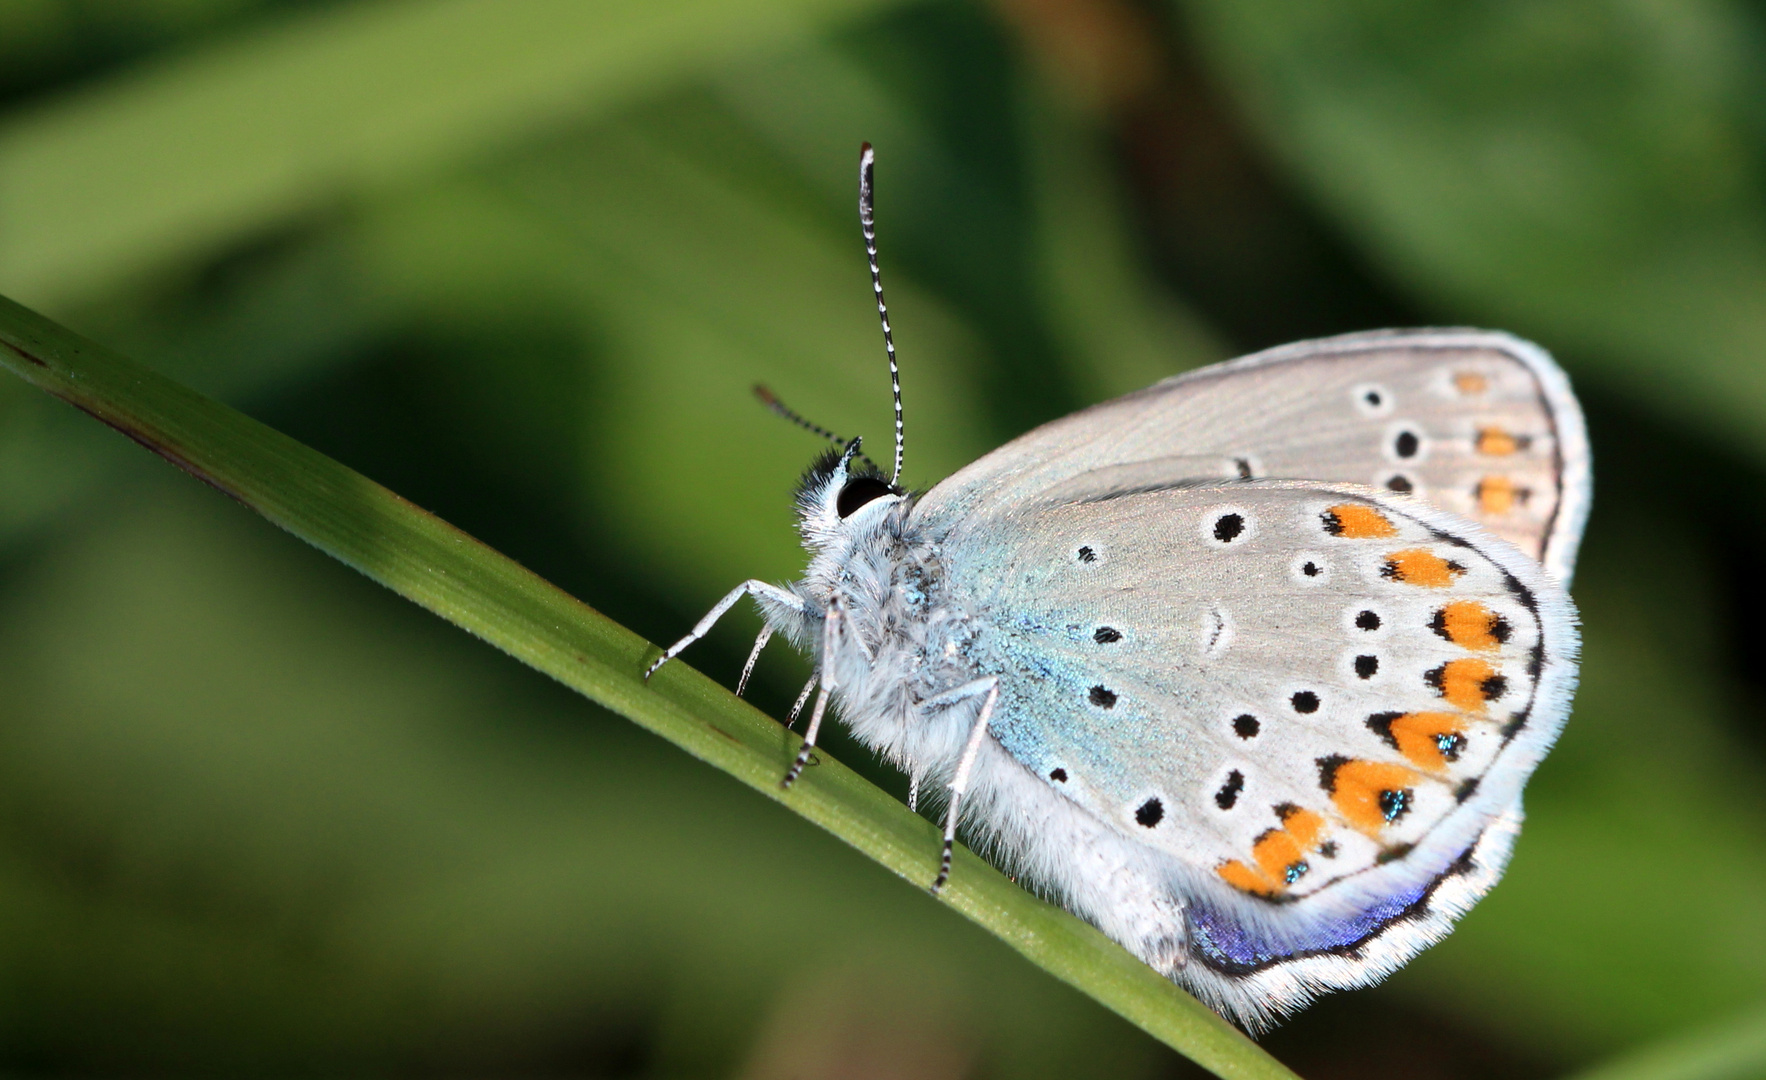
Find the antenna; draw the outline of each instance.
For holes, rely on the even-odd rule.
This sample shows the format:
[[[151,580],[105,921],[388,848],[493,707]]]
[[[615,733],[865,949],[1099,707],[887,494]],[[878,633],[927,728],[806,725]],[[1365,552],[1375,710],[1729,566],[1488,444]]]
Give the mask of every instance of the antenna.
[[[763,384],[755,384],[752,391],[758,399],[773,412],[796,425],[843,448],[847,445],[847,441],[828,430],[808,420],[787,406]]]
[[[763,384],[755,384],[752,391],[758,399],[773,412],[797,426],[829,441],[843,450],[852,444],[832,432],[808,420],[787,406]],[[861,453],[856,455],[873,469],[878,468],[867,456]]]
[[[875,239],[873,189],[874,150],[866,141],[861,148],[859,205],[862,230],[888,358],[894,407],[895,438],[894,443],[894,465],[890,483],[892,487],[898,484],[903,462],[904,426],[899,372],[894,344],[880,277]]]

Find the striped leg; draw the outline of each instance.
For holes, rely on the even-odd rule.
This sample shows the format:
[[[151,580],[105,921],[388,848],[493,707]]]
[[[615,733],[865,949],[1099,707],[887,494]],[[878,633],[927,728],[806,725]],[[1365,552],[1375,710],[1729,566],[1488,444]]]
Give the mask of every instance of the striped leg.
[[[735,693],[738,697],[742,696],[762,650],[770,639],[774,632],[769,622],[763,626],[745,663]]]
[[[742,598],[747,595],[762,596],[782,605],[801,611],[805,610],[804,601],[794,593],[762,581],[752,579],[738,586],[723,598],[695,625],[690,633],[669,647],[645,672],[643,677],[646,681],[667,662],[675,658],[688,646],[704,637],[721,617]]]
[[[785,725],[788,729],[793,727],[819,680],[819,675],[812,675],[803,688],[790,711]]]
[[[830,693],[836,687],[833,660],[841,628],[842,610],[839,595],[831,597],[824,618],[824,631],[823,646],[819,668],[820,686],[800,750],[782,781],[781,788],[789,790],[808,763],[825,713]]]
[[[948,788],[950,795],[946,817],[939,871],[929,890],[936,896],[949,880],[962,797],[966,792],[978,753],[998,698],[998,681],[991,675],[927,700],[927,704],[934,706],[949,705],[980,696],[981,701],[958,764]]]

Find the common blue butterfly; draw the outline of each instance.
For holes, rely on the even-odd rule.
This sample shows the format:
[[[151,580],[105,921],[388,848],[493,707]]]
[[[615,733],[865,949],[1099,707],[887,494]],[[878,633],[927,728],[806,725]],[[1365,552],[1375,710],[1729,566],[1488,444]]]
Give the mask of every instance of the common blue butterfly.
[[[1373,983],[1442,936],[1499,879],[1520,827],[1522,787],[1563,726],[1577,674],[1577,620],[1566,591],[1591,497],[1591,460],[1580,410],[1563,373],[1540,348],[1504,334],[1470,330],[1383,331],[1298,343],[1189,373],[1045,425],[992,452],[922,494],[899,487],[903,448],[900,378],[876,260],[870,146],[861,155],[861,220],[895,393],[895,468],[887,478],[842,439],[809,469],[798,491],[798,521],[812,561],[803,579],[782,587],[751,579],[731,592],[645,675],[680,653],[746,594],[767,620],[742,679],[774,630],[815,657],[817,692],[804,743],[783,781],[788,787],[805,765],[831,699],[858,738],[913,777],[948,792],[939,889],[946,882],[959,819],[1007,867],[1244,1027],[1262,1029],[1325,991]]]

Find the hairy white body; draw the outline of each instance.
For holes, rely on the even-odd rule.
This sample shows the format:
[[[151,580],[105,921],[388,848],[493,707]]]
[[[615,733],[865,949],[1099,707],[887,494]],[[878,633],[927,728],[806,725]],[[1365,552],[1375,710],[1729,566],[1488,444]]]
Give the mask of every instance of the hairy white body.
[[[912,525],[913,496],[877,498],[842,523],[833,513],[833,499],[846,477],[830,478],[825,514],[806,519],[805,537],[815,553],[806,576],[789,588],[801,607],[762,593],[758,598],[769,625],[834,673],[839,713],[855,736],[927,790],[945,791],[953,780],[981,704],[977,696],[942,705],[935,700],[982,677],[973,652],[988,627],[953,601],[936,545]],[[1159,970],[1173,976],[1184,963],[1183,907],[1167,883],[1171,872],[1164,859],[1050,789],[992,737],[981,739],[959,814],[973,841],[998,864],[1089,921]],[[844,629],[831,656],[824,653],[823,622],[836,596],[844,615]]]

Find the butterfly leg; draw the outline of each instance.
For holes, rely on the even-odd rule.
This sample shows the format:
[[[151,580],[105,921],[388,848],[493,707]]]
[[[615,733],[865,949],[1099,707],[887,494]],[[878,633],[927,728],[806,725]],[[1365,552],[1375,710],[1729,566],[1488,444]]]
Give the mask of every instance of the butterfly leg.
[[[804,601],[792,592],[756,579],[751,579],[738,586],[723,598],[695,625],[690,633],[669,647],[644,673],[645,682],[667,662],[680,654],[688,646],[704,637],[721,617],[743,597],[750,595],[799,612],[807,610]]]
[[[819,689],[802,744],[797,755],[781,783],[782,789],[789,789],[807,765],[824,716],[830,692],[836,687],[831,659],[834,655],[841,626],[842,609],[838,593],[830,598],[823,622],[824,640],[819,675]]]
[[[980,695],[981,701],[962,753],[948,788],[950,796],[946,817],[939,872],[929,890],[936,896],[950,878],[955,838],[962,798],[966,791],[980,747],[998,697],[998,680],[992,676],[972,682],[927,701],[928,706],[950,704]]]
[[[788,729],[792,727],[801,713],[812,692],[819,682],[819,675],[812,674],[800,693],[789,713],[785,725]]]
[[[764,624],[744,665],[735,693],[738,697],[742,696],[762,650],[768,642],[775,631],[770,623]]]

